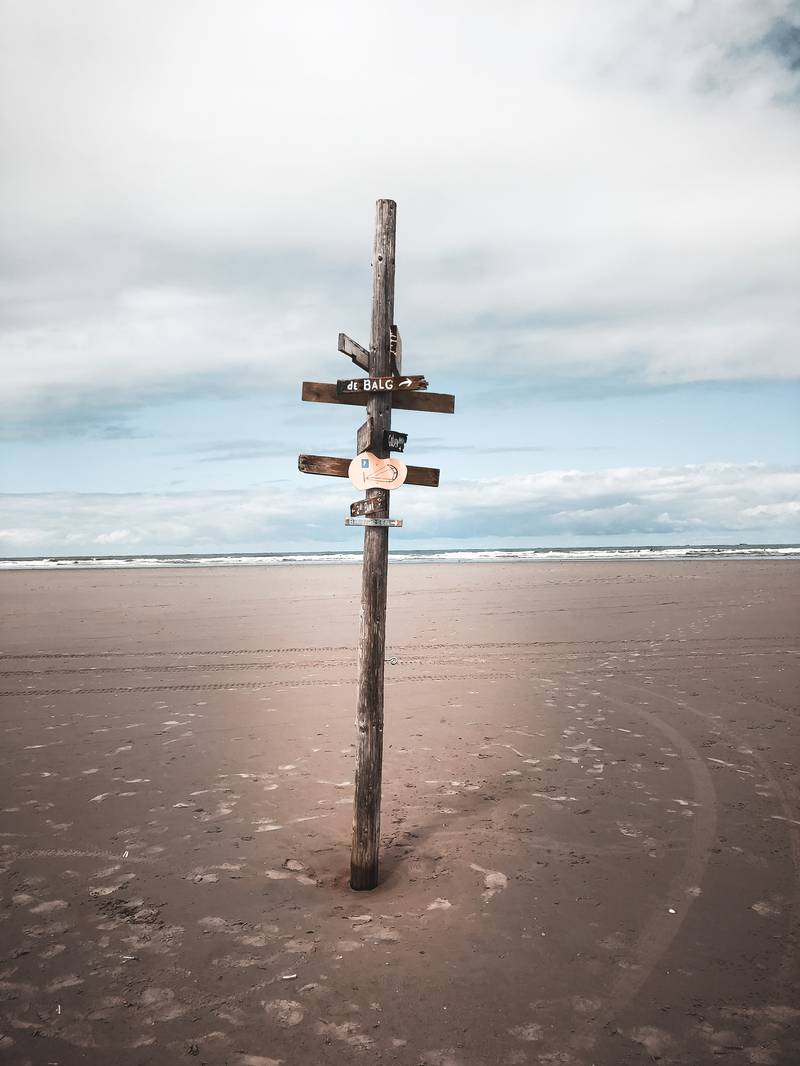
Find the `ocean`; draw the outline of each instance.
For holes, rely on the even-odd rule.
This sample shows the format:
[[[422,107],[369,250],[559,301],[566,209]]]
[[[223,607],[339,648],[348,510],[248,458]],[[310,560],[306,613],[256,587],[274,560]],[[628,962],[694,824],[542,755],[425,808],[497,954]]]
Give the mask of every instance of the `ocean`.
[[[752,545],[728,545],[641,546],[568,548],[405,550],[389,552],[392,563],[460,563],[503,562],[526,563],[592,560],[665,560],[800,559],[800,544]],[[0,569],[13,570],[83,569],[129,569],[183,567],[221,567],[349,564],[361,562],[361,551],[299,552],[116,555],[112,556],[57,556],[0,559]]]

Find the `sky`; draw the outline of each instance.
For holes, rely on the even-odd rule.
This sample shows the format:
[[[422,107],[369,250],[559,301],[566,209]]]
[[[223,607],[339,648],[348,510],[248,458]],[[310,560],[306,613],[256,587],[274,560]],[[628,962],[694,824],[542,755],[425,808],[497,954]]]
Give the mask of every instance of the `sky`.
[[[300,382],[351,376],[352,363],[336,350],[339,331],[368,344],[374,201],[391,197],[398,205],[395,318],[402,333],[404,371],[425,374],[432,390],[456,394],[456,415],[396,412],[393,425],[409,435],[405,460],[442,469],[439,489],[404,486],[393,494],[394,548],[800,542],[800,256],[800,3],[795,0],[522,0],[336,3],[198,0],[0,0],[0,371],[0,556],[335,550],[360,547],[360,532],[343,526],[356,492],[347,481],[299,474],[299,452],[352,457],[363,409],[301,403]]]

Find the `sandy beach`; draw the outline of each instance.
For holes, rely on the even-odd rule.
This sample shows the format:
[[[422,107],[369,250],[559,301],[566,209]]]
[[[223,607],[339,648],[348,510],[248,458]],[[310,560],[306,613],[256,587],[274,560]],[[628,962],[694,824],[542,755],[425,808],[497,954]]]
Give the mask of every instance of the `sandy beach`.
[[[0,1059],[11,1066],[204,1063],[213,1066],[299,1066],[356,1062],[435,1066],[751,1063],[784,1066],[800,1063],[800,734],[797,717],[800,567],[795,561],[396,565],[390,571],[386,690],[382,883],[373,893],[353,893],[347,884],[351,820],[359,566],[2,573],[0,734]]]

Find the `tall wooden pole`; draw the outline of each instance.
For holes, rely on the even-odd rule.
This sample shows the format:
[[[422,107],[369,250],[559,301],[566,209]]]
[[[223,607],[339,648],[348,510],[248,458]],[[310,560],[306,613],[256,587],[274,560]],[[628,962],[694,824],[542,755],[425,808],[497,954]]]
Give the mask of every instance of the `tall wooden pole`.
[[[364,532],[362,588],[358,660],[358,690],[357,713],[358,746],[356,760],[353,833],[350,885],[355,890],[373,890],[379,879],[380,812],[382,771],[385,638],[389,528],[367,527]],[[396,203],[380,199],[377,203],[373,260],[373,289],[369,373],[371,377],[391,375],[390,341],[394,310]],[[367,401],[367,417],[373,421],[373,452],[381,458],[389,456],[383,445],[383,431],[391,427],[391,395],[377,393]],[[369,488],[367,495],[380,498],[381,506],[376,516],[389,518],[389,491]]]

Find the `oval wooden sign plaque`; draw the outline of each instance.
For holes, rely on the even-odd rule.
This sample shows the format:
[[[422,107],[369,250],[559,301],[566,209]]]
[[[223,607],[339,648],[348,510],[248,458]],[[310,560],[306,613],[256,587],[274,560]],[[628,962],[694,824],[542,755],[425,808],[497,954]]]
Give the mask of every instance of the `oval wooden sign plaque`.
[[[381,488],[390,490],[399,487],[405,482],[407,474],[407,467],[401,460],[394,457],[385,459],[380,458],[369,452],[363,452],[351,461],[348,472],[350,480],[358,489]]]

